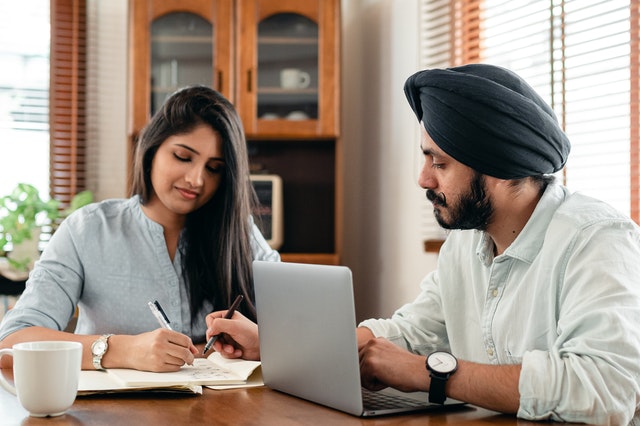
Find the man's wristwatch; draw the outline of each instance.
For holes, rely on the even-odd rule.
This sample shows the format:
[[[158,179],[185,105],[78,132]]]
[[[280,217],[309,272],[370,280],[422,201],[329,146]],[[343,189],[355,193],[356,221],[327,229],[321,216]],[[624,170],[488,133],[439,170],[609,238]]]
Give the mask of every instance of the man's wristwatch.
[[[101,336],[96,340],[92,343],[91,350],[93,358],[93,365],[96,370],[101,370],[105,369],[102,366],[101,361],[108,349],[108,338],[113,334],[106,334]]]
[[[456,359],[451,353],[443,351],[436,351],[427,356],[426,363],[426,367],[429,372],[431,379],[429,393],[429,402],[434,403],[443,404],[446,399],[445,388],[446,383],[449,377],[456,372],[458,364]]]

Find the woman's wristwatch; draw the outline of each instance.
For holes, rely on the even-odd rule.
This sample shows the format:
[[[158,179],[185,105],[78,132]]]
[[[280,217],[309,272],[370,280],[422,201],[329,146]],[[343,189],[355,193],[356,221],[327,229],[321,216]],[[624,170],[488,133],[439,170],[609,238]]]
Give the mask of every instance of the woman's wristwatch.
[[[92,343],[91,347],[91,351],[93,358],[93,365],[96,370],[104,370],[101,363],[103,357],[106,353],[108,349],[108,338],[113,334],[104,334]]]

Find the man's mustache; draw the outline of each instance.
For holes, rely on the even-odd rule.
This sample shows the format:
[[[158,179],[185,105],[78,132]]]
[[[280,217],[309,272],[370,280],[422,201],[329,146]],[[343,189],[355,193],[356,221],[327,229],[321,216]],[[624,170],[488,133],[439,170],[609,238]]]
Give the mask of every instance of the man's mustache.
[[[443,207],[446,207],[446,197],[444,193],[440,192],[441,193],[436,193],[435,191],[431,190],[427,190],[426,192],[426,196],[429,201],[430,201],[435,205],[439,205]]]

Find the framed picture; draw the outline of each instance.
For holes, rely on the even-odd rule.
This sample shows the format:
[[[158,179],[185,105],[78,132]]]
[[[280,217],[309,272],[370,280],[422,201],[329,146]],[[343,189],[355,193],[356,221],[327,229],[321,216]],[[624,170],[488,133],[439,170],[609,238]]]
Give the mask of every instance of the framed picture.
[[[280,248],[283,242],[283,204],[282,181],[281,176],[270,174],[263,175],[251,175],[251,180],[259,201],[258,211],[254,212],[254,217],[256,224],[271,247],[276,250]]]

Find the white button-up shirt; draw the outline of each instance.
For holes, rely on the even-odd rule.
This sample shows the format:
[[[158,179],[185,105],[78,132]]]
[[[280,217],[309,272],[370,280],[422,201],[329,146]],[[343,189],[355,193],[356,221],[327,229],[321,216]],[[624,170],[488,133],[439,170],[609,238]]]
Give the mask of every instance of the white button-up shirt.
[[[554,183],[548,187],[522,232],[503,254],[494,257],[494,245],[489,236],[480,231],[452,231],[441,249],[437,270],[427,275],[421,284],[421,293],[415,301],[398,309],[390,319],[366,320],[362,324],[373,332],[417,353],[427,354],[436,349],[449,350],[460,359],[494,365],[521,364],[519,417],[617,425],[639,422],[640,417],[634,417],[640,403],[640,231],[633,222],[604,203],[579,194],[570,194],[566,188]]]

